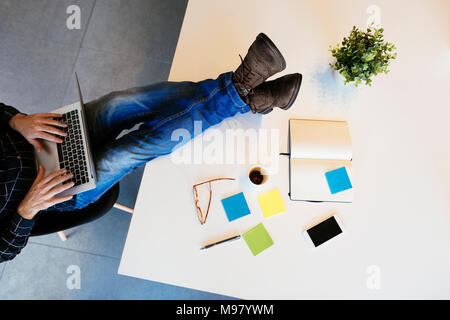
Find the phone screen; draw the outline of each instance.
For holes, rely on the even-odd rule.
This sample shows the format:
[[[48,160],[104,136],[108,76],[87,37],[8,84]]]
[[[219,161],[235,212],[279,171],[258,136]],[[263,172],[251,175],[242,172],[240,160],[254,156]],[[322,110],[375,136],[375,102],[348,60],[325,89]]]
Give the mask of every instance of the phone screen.
[[[338,235],[343,232],[338,224],[334,216],[333,216],[310,228],[307,232],[311,239],[315,247],[320,245]]]

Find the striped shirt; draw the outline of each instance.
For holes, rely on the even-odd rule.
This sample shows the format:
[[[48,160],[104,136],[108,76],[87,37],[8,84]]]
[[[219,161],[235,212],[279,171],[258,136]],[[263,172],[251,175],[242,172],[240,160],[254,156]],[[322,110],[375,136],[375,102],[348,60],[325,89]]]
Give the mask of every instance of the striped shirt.
[[[36,170],[33,147],[27,141],[20,133],[9,127],[9,120],[20,111],[14,108],[0,103],[0,263],[14,258],[26,245],[35,221],[22,218],[17,212],[17,208],[28,192],[36,177]]]

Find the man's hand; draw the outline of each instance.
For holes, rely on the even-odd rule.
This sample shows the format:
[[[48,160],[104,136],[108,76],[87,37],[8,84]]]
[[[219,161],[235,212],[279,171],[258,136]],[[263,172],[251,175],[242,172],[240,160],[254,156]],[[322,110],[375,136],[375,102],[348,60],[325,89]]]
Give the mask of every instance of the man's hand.
[[[60,185],[62,183],[73,177],[73,174],[68,174],[65,169],[58,170],[45,177],[45,170],[43,166],[40,166],[38,174],[34,182],[26,196],[20,204],[17,210],[18,214],[23,218],[31,220],[40,210],[44,210],[56,204],[69,200],[74,196],[68,195],[60,197],[56,197],[56,195],[74,186],[74,182],[71,182]]]
[[[40,152],[42,149],[42,144],[37,140],[40,139],[47,140],[52,142],[61,143],[64,141],[60,138],[56,137],[54,134],[61,136],[66,136],[67,133],[55,127],[67,127],[67,125],[63,122],[52,119],[55,118],[59,118],[63,116],[60,114],[49,113],[41,114],[25,115],[18,113],[10,119],[9,124],[12,128],[22,134],[22,136]]]

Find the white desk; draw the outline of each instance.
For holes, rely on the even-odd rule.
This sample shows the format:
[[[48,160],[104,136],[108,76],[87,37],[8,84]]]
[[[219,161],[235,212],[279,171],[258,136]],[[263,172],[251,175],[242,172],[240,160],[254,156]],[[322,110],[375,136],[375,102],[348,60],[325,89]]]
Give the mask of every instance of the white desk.
[[[286,58],[287,68],[283,73],[301,72],[304,77],[299,97],[288,113],[277,110],[266,116],[242,115],[225,121],[217,128],[280,128],[280,152],[287,152],[288,118],[336,119],[349,121],[353,147],[355,201],[351,204],[291,202],[288,197],[288,159],[280,156],[279,171],[259,192],[252,191],[239,182],[215,183],[211,211],[206,225],[200,226],[196,218],[192,195],[192,185],[210,177],[225,176],[243,177],[247,172],[247,165],[175,165],[169,156],[157,159],[146,167],[119,268],[120,274],[243,298],[450,298],[450,13],[450,3],[446,1],[378,1],[386,40],[394,42],[398,49],[398,60],[393,62],[390,74],[377,76],[372,87],[344,88],[328,68],[328,46],[341,41],[354,24],[364,28],[369,15],[365,12],[371,1],[191,1],[188,5],[170,76],[172,81],[212,79],[222,72],[234,70],[240,62],[238,54],[244,55],[257,34],[262,31],[272,38]],[[344,236],[317,250],[309,250],[299,233],[307,226],[333,211],[338,213],[346,227]],[[276,244],[254,258],[243,239],[204,251],[198,249],[205,242],[238,232],[244,232],[262,221]],[[253,214],[230,223],[227,220],[219,199],[243,190]],[[281,191],[288,212],[264,220],[256,195],[274,187]],[[372,290],[366,285],[372,264],[380,269],[380,289]]]

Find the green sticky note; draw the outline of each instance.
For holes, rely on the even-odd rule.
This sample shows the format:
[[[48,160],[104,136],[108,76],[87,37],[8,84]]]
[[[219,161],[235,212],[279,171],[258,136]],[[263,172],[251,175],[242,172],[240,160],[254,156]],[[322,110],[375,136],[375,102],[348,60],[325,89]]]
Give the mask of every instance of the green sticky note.
[[[274,244],[273,240],[270,236],[262,223],[261,223],[256,226],[250,230],[243,234],[243,237],[254,256],[258,255],[260,253],[268,248]]]

